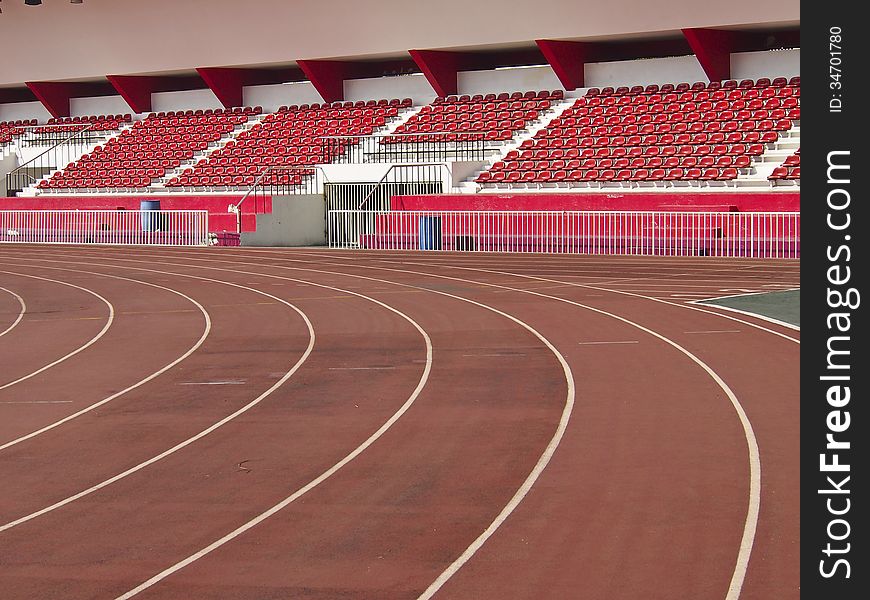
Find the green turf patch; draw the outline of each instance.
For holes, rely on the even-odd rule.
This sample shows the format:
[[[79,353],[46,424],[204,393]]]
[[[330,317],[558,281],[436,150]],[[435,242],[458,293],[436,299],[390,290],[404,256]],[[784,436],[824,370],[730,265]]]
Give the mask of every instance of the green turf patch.
[[[800,289],[797,290],[781,291],[747,295],[703,301],[698,303],[716,305],[733,308],[786,322],[800,327]]]

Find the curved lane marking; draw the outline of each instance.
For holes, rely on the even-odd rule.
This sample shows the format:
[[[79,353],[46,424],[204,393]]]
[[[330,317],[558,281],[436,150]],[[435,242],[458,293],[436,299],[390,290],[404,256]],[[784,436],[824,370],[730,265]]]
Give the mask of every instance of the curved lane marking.
[[[315,334],[313,326],[305,313],[290,303],[273,295],[234,283],[181,273],[158,271],[128,266],[108,265],[101,263],[77,263],[92,266],[105,266],[146,271],[178,276],[219,283],[252,291],[273,299],[292,308],[304,319],[309,332],[309,343],[304,353],[293,367],[271,387],[251,402],[213,425],[167,450],[127,470],[56,503],[6,524],[0,526],[0,532],[6,531],[26,522],[53,511],[104,488],[161,460],[201,439],[254,407],[285,383],[302,365],[308,358],[312,351],[315,343]],[[376,434],[378,438],[409,408],[413,401],[426,384],[432,363],[432,349],[428,334],[415,321],[405,314],[373,298],[354,292],[346,292],[377,304],[398,315],[410,323],[422,334],[427,347],[427,356],[423,374],[412,397]],[[346,290],[320,284],[310,284],[315,286],[345,292]],[[244,532],[239,531],[232,538]],[[245,530],[257,524],[249,525]],[[49,262],[44,259],[35,259]]]
[[[13,296],[18,302],[21,308],[21,309],[14,322],[8,327],[0,333],[1,338],[12,330],[22,321],[27,309],[26,303],[22,297],[16,293],[4,287],[0,287],[1,290]]]
[[[749,456],[750,484],[747,512],[737,558],[726,600],[735,600],[739,597],[751,554],[760,510],[761,466],[757,440],[748,417],[736,396],[730,388],[712,368],[688,350],[665,336],[621,316],[570,300],[533,291],[501,285],[409,270],[365,265],[338,264],[329,266],[345,266],[426,276],[503,289],[550,299],[572,305],[613,318],[647,333],[670,345],[693,361],[709,375],[725,393],[737,414],[743,428]],[[496,530],[529,491],[522,488],[516,493],[522,495],[506,514],[499,513],[492,525],[453,563],[435,580],[419,598],[424,600],[431,597],[462,567]],[[314,272],[325,274],[353,277],[431,292],[477,304],[471,300],[440,291],[348,273],[335,272],[282,265],[252,265]],[[124,600],[147,588],[141,586],[116,600]],[[569,396],[573,406],[573,375],[569,380]],[[223,262],[187,256],[185,258],[208,262]],[[293,262],[311,263],[311,261],[284,259]],[[235,270],[207,267],[211,269],[233,272]],[[265,277],[284,278],[267,274],[257,274]],[[132,262],[146,262],[132,259],[121,259]],[[234,264],[253,264],[234,261]],[[496,312],[502,311],[481,305]],[[151,583],[149,587],[169,574]],[[175,265],[189,268],[190,265]],[[513,320],[512,316],[501,313]],[[570,375],[570,367],[565,375]],[[174,258],[178,255],[169,254]]]
[[[758,313],[754,313],[728,306],[720,305],[716,305],[704,304],[709,307],[714,311],[706,310],[702,312],[710,312],[715,315],[715,309],[730,311],[775,324],[779,326],[800,332],[801,330],[800,326]],[[725,318],[729,318],[739,322],[743,322],[742,320],[726,315],[719,315]],[[701,301],[692,301],[688,303],[697,306]],[[800,343],[800,340],[786,336],[788,340],[791,339],[797,343]],[[760,326],[759,328],[769,332],[768,329]]]
[[[556,357],[562,367],[566,379],[567,395],[556,431],[531,471],[515,494],[487,528],[451,566],[457,570],[474,554],[511,514],[533,487],[550,461],[564,436],[575,402],[575,386],[572,372],[565,358],[546,337],[525,322],[507,313],[485,304],[446,292],[358,275],[312,269],[300,269],[305,271],[356,278],[438,294],[480,307],[511,320],[537,337]],[[268,510],[196,553],[159,573],[115,600],[126,600],[133,597],[239,536],[281,510],[326,480],[355,458],[382,436],[411,406],[422,390],[431,368],[432,345],[428,335],[416,322],[405,316],[425,338],[427,347],[427,360],[423,378],[405,404],[371,436],[331,468]],[[324,285],[270,274],[254,273],[208,266],[210,269],[298,282],[330,288]],[[404,315],[397,310],[378,301],[372,300],[399,314]],[[131,259],[118,259],[133,262],[145,262]],[[191,265],[173,264],[188,269]]]
[[[381,258],[376,258],[377,261],[391,264],[410,265],[452,269],[504,275],[562,285],[569,287],[575,287],[609,292],[643,299],[676,307],[712,315],[747,325],[793,342],[799,344],[801,340],[768,328],[758,324],[703,308],[692,302],[688,304],[679,303],[623,290],[608,288],[597,285],[585,284],[500,270],[435,263],[419,262]],[[764,318],[758,315],[743,313],[760,319],[770,321],[788,328],[799,330],[800,328],[786,323]],[[336,258],[314,252],[301,252],[293,254],[325,258]],[[267,251],[261,251],[253,250],[253,252],[270,253]],[[723,308],[717,304],[715,308]]]
[[[43,434],[108,403],[124,394],[137,388],[154,379],[178,364],[195,352],[205,341],[211,330],[211,318],[203,306],[193,299],[186,295],[170,288],[147,282],[113,275],[76,270],[57,267],[42,267],[49,269],[91,274],[138,283],[171,292],[189,301],[197,307],[203,315],[205,323],[204,330],[197,342],[183,354],[157,371],[136,383],[57,421],[32,432],[0,445],[1,451]]]
[[[94,296],[103,302],[108,308],[108,317],[106,322],[102,329],[93,337],[87,342],[76,349],[60,358],[49,363],[33,372],[7,383],[0,385],[0,390],[6,389],[12,386],[32,378],[78,354],[86,349],[95,343],[107,333],[114,321],[115,313],[114,306],[107,299],[90,289],[66,282],[37,276],[8,271],[0,271],[0,273],[40,280],[59,284],[74,288]]]
[[[661,334],[623,317],[603,310],[560,297],[508,286],[416,271],[363,265],[332,265],[389,271],[457,281],[513,291],[545,298],[572,305],[607,316],[636,328],[663,341],[683,354],[708,374],[727,396],[737,415],[743,429],[748,452],[750,479],[748,506],[740,545],[726,600],[735,600],[739,597],[748,566],[757,527],[760,509],[761,471],[760,454],[756,437],[745,410],[732,390],[712,368],[683,346]],[[483,543],[485,540],[477,540],[452,564],[439,577],[418,599],[424,600],[430,598],[455,572],[459,570]],[[307,270],[303,268],[278,265],[271,266],[284,269]],[[376,279],[350,274],[346,275],[381,281]]]
[[[191,437],[152,457],[114,476],[40,510],[29,514],[0,526],[0,533],[55,510],[100,490],[161,460],[192,444],[213,432],[259,404],[293,376],[308,358],[312,351],[315,343],[315,332],[313,326],[305,313],[294,305],[273,295],[233,283],[221,282],[231,286],[253,291],[277,301],[288,306],[301,316],[306,326],[309,336],[309,342],[303,354],[287,372],[271,386],[253,400],[239,409]],[[206,278],[194,277],[207,281],[219,281]]]

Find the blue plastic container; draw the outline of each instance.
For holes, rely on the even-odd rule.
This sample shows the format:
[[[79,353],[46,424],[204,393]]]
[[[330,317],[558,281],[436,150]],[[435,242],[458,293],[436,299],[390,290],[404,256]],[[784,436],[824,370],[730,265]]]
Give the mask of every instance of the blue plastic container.
[[[148,232],[158,231],[160,223],[160,212],[142,212],[141,217],[142,230]],[[140,203],[140,211],[160,211],[160,201],[148,200],[142,200]]]
[[[419,224],[419,246],[420,250],[440,250],[442,247],[442,221],[440,216],[421,216]]]

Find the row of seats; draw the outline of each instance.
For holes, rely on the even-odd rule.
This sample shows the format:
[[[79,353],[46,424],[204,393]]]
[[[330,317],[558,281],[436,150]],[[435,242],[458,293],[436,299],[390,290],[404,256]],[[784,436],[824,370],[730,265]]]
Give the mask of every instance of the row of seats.
[[[651,84],[647,86],[635,86],[631,87],[625,86],[616,87],[590,88],[587,92],[588,96],[628,95],[691,91],[698,92],[707,90],[732,89],[743,89],[793,86],[800,87],[800,77],[796,76],[789,79],[779,77],[772,79],[764,77],[756,80],[749,79],[737,80],[728,80],[720,82],[697,82],[690,84],[685,82],[674,84]]]
[[[250,116],[262,114],[263,110],[259,105],[255,107],[238,107],[226,109],[192,109],[177,111],[156,112],[149,113],[148,117],[168,118],[179,117],[191,117],[210,116],[212,115],[220,117],[230,115],[245,115]]]
[[[489,170],[485,175],[489,176],[500,171],[508,172],[515,171],[526,172],[530,171],[592,169],[619,168],[643,168],[710,167],[714,166],[723,167],[748,168],[751,164],[751,158],[745,154],[736,156],[727,154],[718,156],[641,156],[632,158],[626,157],[613,158],[609,157],[561,160],[524,161],[520,162],[506,163],[504,167]]]
[[[347,146],[356,143],[355,136],[369,135],[395,117],[411,101],[393,100],[383,100],[361,103],[333,103],[282,107],[278,112],[269,115],[249,129],[240,133],[222,147],[212,152],[206,160],[200,161],[166,183],[167,187],[235,187],[252,185],[264,167],[294,167],[293,170],[273,170],[261,180],[265,185],[278,185],[299,178],[298,168],[331,161],[330,152],[343,152]],[[330,145],[323,144],[322,136],[345,136]]]
[[[14,135],[18,135],[24,131],[24,128],[36,126],[38,124],[36,119],[31,120],[26,120],[4,121],[0,122],[0,144],[4,144],[12,141]]]
[[[88,128],[92,131],[113,131],[118,130],[121,126],[132,122],[132,114],[117,115],[98,115],[70,117],[51,118],[46,122],[47,127],[39,127],[33,130],[34,133],[41,134],[60,132],[69,132],[80,131]]]
[[[788,81],[781,78],[776,80],[760,80],[760,84],[748,80],[706,84],[591,89],[538,133],[477,178],[479,184],[537,181],[538,173],[550,173],[548,180],[577,181],[571,171],[559,167],[564,159],[664,157],[692,157],[702,165],[712,158],[708,168],[716,168],[715,157],[732,157],[723,161],[724,169],[712,179],[737,178],[739,168],[751,166],[751,157],[763,154],[766,145],[777,141],[781,133],[790,130],[799,117],[799,79]],[[782,98],[744,100],[744,93],[761,90],[781,91],[792,90]],[[717,92],[739,92],[739,96],[726,96],[720,100],[704,99]],[[504,179],[494,176],[498,172],[519,173],[519,179]],[[651,105],[647,100],[661,94],[675,96],[666,103],[663,96]],[[603,180],[613,180],[608,172],[599,168],[596,174]],[[694,179],[697,174],[689,168],[681,176]],[[729,161],[738,161],[739,167],[724,165]],[[663,175],[676,175],[680,171],[672,170]],[[672,169],[686,168],[673,164]]]
[[[198,111],[154,113],[108,141],[104,146],[99,146],[47,180],[40,183],[38,187],[52,189],[87,188],[146,187],[154,181],[165,176],[168,171],[177,167],[184,161],[192,159],[196,152],[205,151],[210,145],[233,131],[235,127],[248,121],[251,111],[227,111],[196,112]],[[143,167],[146,160],[149,167]]]
[[[554,182],[572,183],[577,182],[626,182],[659,181],[694,180],[708,181],[712,180],[725,181],[736,178],[738,174],[737,167],[709,167],[705,168],[695,167],[676,167],[669,169],[660,168],[654,169],[593,169],[525,171],[496,172],[487,174],[486,182],[492,184],[538,184]]]
[[[607,181],[669,180],[673,177],[723,179],[734,177],[800,118],[800,81],[779,79],[715,83],[591,89],[545,128],[478,177],[481,184],[603,180]],[[267,166],[278,167],[263,182],[294,181],[313,164],[331,162],[335,156],[398,117],[402,110],[411,106],[411,99],[378,100],[282,106],[277,112],[263,116],[261,107],[154,112],[39,185],[51,189],[125,187],[147,187],[230,135],[230,139],[166,183],[167,187],[249,187]],[[445,96],[422,108],[383,143],[429,140],[463,141],[468,139],[510,141],[563,97],[561,91]],[[74,120],[55,120],[59,126],[101,122],[99,117],[79,117]],[[232,136],[233,130],[253,118],[257,123]],[[117,120],[118,115],[101,118],[107,122]]]
[[[776,167],[768,177],[769,180],[775,183],[781,180],[800,180],[800,149],[798,148],[792,155],[788,156],[781,166]]]
[[[562,98],[561,92],[531,92],[524,93],[450,96],[437,98],[434,102],[426,106],[395,130],[396,135],[386,138],[383,142],[392,144],[412,143],[435,139],[442,142],[443,137],[433,137],[429,134],[454,133],[472,133],[480,135],[487,141],[506,142],[539,118],[542,113],[550,109],[553,102]]]
[[[560,100],[565,96],[563,90],[555,90],[553,91],[530,91],[524,92],[479,94],[471,95],[449,95],[445,97],[438,97],[433,101],[432,105],[451,104],[461,104],[485,102],[495,102],[526,100],[549,100],[553,101]]]
[[[327,103],[319,103],[283,106],[279,108],[278,112],[293,112],[301,110],[316,110],[320,109],[327,110],[380,107],[410,108],[413,103],[411,98],[400,99],[386,99],[362,101],[350,101]]]

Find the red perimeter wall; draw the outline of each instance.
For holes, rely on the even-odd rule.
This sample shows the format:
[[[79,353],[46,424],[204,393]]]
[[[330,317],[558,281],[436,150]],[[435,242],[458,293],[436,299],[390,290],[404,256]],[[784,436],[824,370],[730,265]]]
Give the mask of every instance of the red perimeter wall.
[[[504,210],[548,210],[571,211],[607,210],[690,210],[756,212],[798,212],[800,208],[800,192],[757,192],[747,193],[735,192],[709,193],[678,192],[614,193],[533,193],[425,195],[413,196],[396,196],[391,199],[392,210],[472,210],[481,211]]]

